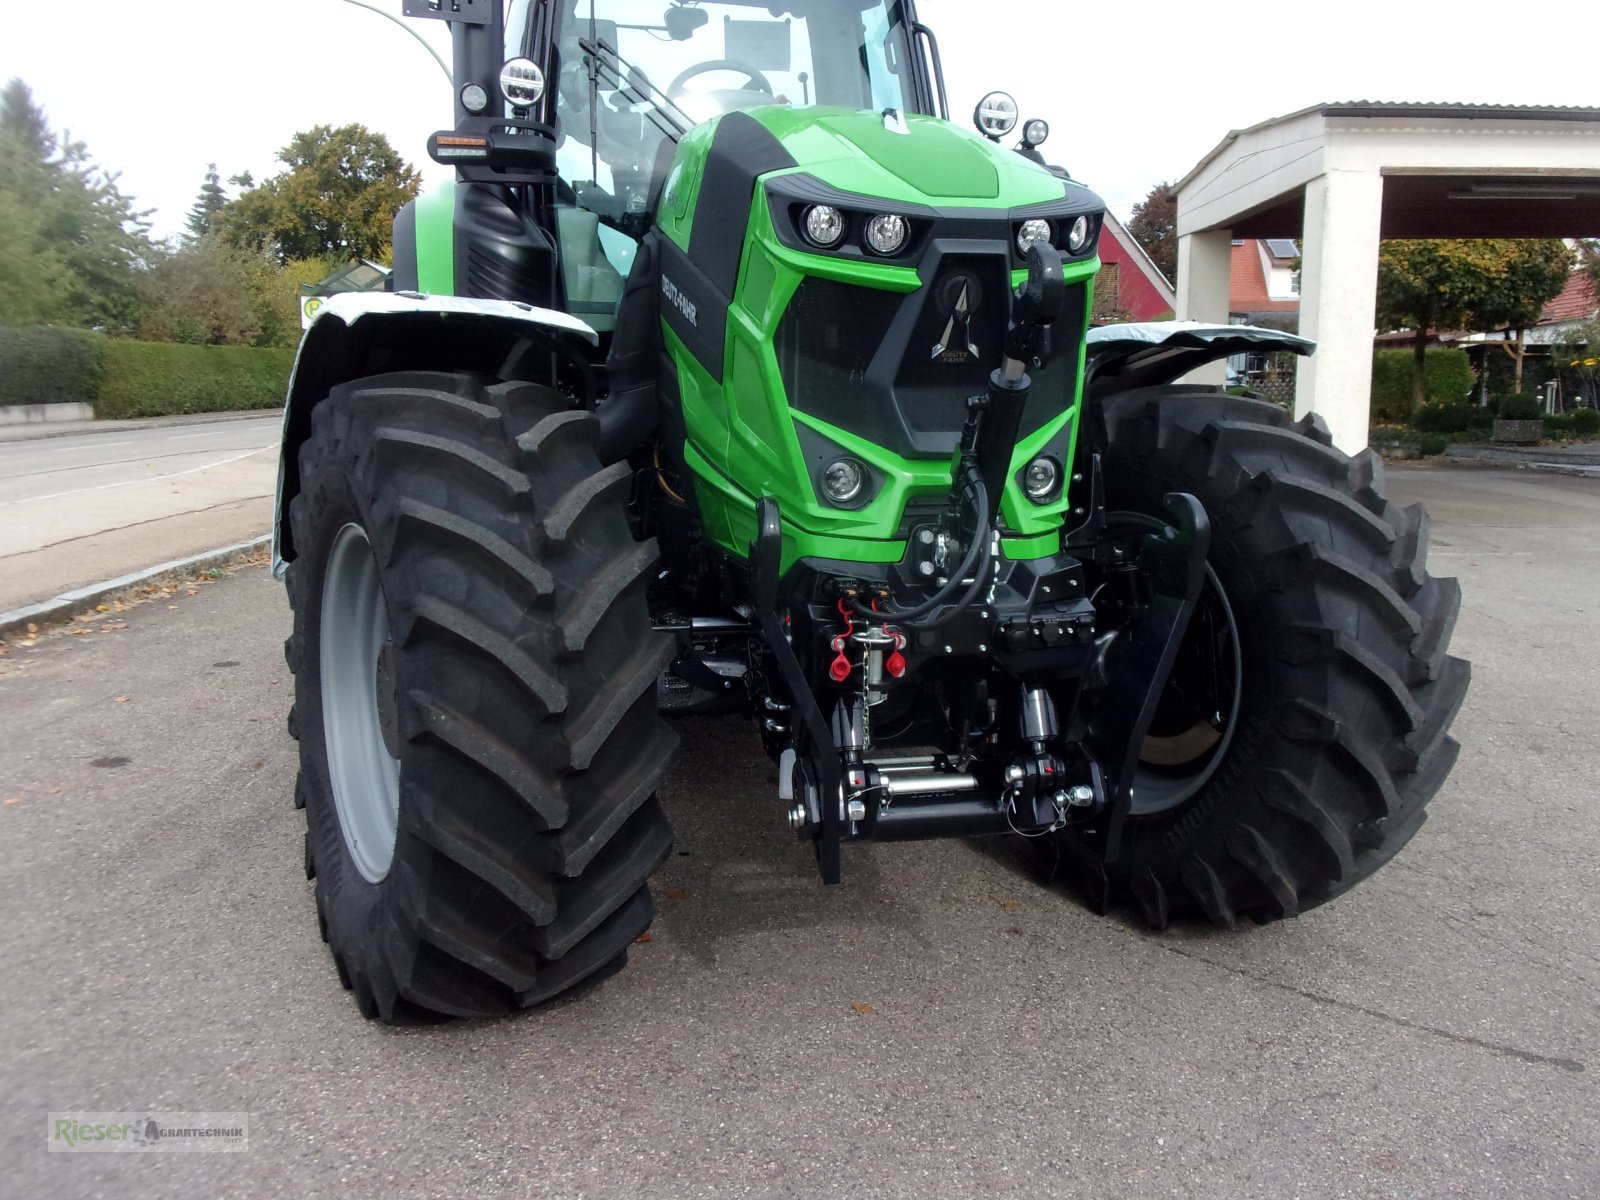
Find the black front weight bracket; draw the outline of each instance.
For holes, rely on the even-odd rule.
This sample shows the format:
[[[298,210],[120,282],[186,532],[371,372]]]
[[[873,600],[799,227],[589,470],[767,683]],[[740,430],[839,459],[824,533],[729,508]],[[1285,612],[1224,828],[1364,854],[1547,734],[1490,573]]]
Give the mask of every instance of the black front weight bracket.
[[[839,809],[843,793],[840,760],[827,724],[779,617],[777,597],[781,570],[781,535],[780,510],[775,498],[763,497],[757,505],[758,538],[751,545],[757,623],[793,701],[795,750],[798,763],[816,772],[820,798],[820,835],[815,846],[822,883],[837,884],[841,877],[842,814]]]
[[[1199,500],[1187,493],[1168,493],[1164,500],[1172,523],[1161,532],[1145,534],[1140,558],[1150,586],[1151,597],[1144,614],[1109,646],[1102,668],[1107,687],[1085,739],[1095,759],[1115,772],[1110,806],[1106,814],[1105,861],[1118,859],[1123,828],[1132,804],[1135,774],[1140,752],[1202,588],[1211,537],[1210,520]]]

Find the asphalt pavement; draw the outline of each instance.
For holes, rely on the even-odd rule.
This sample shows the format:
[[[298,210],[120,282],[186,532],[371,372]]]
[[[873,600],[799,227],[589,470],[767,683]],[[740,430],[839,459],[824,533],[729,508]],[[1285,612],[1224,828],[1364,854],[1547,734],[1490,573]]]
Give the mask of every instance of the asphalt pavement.
[[[0,1189],[12,1196],[891,1197],[1590,1197],[1600,1192],[1600,940],[1595,933],[1600,807],[1593,755],[1600,487],[1592,480],[1487,469],[1393,469],[1393,493],[1431,503],[1434,571],[1461,576],[1466,596],[1454,648],[1474,661],[1475,681],[1456,725],[1463,755],[1414,843],[1356,891],[1295,921],[1234,932],[1147,932],[1126,915],[1094,917],[1059,886],[1041,887],[1013,842],[952,841],[848,848],[843,886],[825,889],[789,833],[753,733],[741,719],[683,722],[684,749],[663,793],[677,828],[676,852],[656,880],[658,924],[622,974],[556,1007],[492,1022],[396,1030],[365,1023],[335,979],[301,870],[302,816],[290,806],[296,752],[282,725],[290,691],[280,649],[288,618],[281,588],[260,568],[127,612],[102,633],[52,636],[0,658],[0,905],[7,915],[0,980]],[[241,1154],[70,1155],[44,1151],[49,1110],[249,1111],[249,1148]]]
[[[0,439],[0,611],[8,611],[76,587],[269,532],[277,474],[278,414],[217,421],[145,424],[124,422],[68,434],[49,429],[25,430],[35,436]]]

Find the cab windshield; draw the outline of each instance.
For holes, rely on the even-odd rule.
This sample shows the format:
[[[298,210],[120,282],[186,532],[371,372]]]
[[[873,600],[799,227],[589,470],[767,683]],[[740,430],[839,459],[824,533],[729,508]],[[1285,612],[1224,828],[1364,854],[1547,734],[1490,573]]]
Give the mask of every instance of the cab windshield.
[[[695,125],[732,111],[770,105],[797,107],[824,105],[876,110],[917,111],[910,31],[898,0],[560,0],[554,50],[558,186],[557,203],[569,306],[603,330],[608,328],[639,238],[651,223],[654,203],[680,137]]]
[[[579,39],[608,46],[621,64],[621,74],[647,82],[661,108],[667,100],[694,124],[734,109],[766,104],[817,105],[904,110],[913,93],[909,73],[910,44],[901,4],[887,0],[759,0],[567,0],[559,33],[563,92],[574,74],[587,72]]]

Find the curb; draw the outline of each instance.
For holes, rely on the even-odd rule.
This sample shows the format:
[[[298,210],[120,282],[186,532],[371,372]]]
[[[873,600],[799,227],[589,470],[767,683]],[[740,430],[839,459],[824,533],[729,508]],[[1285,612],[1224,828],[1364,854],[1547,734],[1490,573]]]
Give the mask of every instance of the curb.
[[[1486,461],[1508,464],[1553,464],[1574,467],[1600,468],[1600,454],[1585,452],[1576,452],[1560,448],[1516,450],[1511,451],[1487,447],[1460,446],[1447,448],[1442,457],[1459,460]]]
[[[271,543],[271,535],[263,535],[252,540],[210,550],[62,593],[50,599],[0,614],[0,637],[5,637],[31,623],[40,624],[60,620],[87,605],[92,606],[139,587],[174,577],[182,577],[213,567],[220,566]]]
[[[283,410],[281,406],[276,408],[247,410],[202,414],[185,414],[167,417],[127,418],[39,423],[0,424],[0,444],[143,429],[175,428],[192,425],[205,425],[272,417],[281,422]]]

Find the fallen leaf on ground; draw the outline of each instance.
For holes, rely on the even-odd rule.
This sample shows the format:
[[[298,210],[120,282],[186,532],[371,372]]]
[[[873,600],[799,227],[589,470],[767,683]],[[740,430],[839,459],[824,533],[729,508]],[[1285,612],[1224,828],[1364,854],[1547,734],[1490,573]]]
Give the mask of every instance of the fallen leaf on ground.
[[[869,1003],[861,1001],[852,1002],[851,1008],[859,1015],[872,1015],[876,1013],[874,1006]]]
[[[104,613],[110,611],[110,606],[107,604],[100,604],[96,606],[96,611]]]
[[[101,625],[100,632],[109,632],[124,629],[128,627],[127,622],[113,622]]]
[[[649,943],[652,939],[652,934],[647,931],[637,936],[634,940],[636,944]],[[6,802],[11,804],[11,801]]]
[[[6,797],[3,802],[3,806],[11,806],[21,803],[22,799],[21,797]]]
[[[1021,902],[1016,900],[1007,900],[1002,902],[1001,907],[1008,911],[1014,911],[1021,908]]]
[[[59,794],[63,790],[61,786],[53,786],[46,789],[46,794],[53,795]]]
[[[670,886],[663,889],[662,895],[664,900],[671,900],[675,901],[687,899],[688,895],[688,889],[680,886]]]
[[[28,634],[33,635],[38,633],[38,626],[34,623],[29,623],[26,627]]]
[[[118,695],[113,698],[116,703],[125,703],[129,701],[129,697],[125,695]]]

